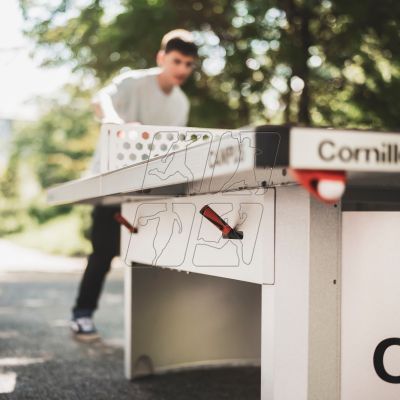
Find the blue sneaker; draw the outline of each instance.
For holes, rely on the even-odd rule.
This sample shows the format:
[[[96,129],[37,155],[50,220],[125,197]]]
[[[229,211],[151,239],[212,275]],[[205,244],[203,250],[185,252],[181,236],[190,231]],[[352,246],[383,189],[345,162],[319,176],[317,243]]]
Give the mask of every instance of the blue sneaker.
[[[76,339],[84,341],[92,341],[100,338],[92,318],[87,316],[83,317],[73,318],[70,323],[70,327],[73,334]]]

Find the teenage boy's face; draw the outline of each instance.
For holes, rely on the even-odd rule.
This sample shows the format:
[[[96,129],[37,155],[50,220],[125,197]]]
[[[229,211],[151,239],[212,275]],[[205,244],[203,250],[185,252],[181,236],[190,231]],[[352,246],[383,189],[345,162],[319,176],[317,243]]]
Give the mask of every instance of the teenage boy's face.
[[[180,86],[186,81],[193,71],[195,64],[195,57],[186,55],[176,50],[172,50],[167,53],[163,52],[159,52],[158,63],[161,68],[162,68],[164,75],[170,79],[171,84]]]

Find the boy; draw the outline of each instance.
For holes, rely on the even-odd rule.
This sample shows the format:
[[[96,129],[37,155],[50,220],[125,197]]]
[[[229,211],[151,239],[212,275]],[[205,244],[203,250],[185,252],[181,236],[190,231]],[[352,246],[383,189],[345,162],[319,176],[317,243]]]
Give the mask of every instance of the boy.
[[[162,40],[160,49],[156,57],[158,68],[130,71],[115,78],[112,83],[97,94],[93,101],[96,115],[100,118],[103,123],[110,122],[114,123],[135,122],[148,125],[181,126],[186,126],[190,107],[188,99],[180,87],[192,73],[197,55],[197,48],[193,41],[191,33],[185,30],[179,29],[167,33]],[[114,207],[96,206],[92,214],[93,220],[91,238],[93,251],[88,259],[88,263],[81,282],[76,303],[73,309],[71,328],[76,337],[83,340],[92,340],[99,337],[92,319],[93,314],[97,306],[106,274],[109,270],[112,259],[119,254],[119,243],[120,227],[113,217],[120,208]],[[96,155],[92,168],[94,172],[99,172],[99,159]]]

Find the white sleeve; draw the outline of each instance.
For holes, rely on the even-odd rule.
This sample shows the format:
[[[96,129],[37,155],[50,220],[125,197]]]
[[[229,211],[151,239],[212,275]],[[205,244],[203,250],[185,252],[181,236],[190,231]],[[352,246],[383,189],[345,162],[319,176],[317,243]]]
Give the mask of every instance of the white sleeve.
[[[122,120],[126,122],[132,122],[132,112],[137,109],[136,104],[138,100],[138,80],[131,76],[124,74],[113,79],[113,80],[110,84],[99,91],[92,100],[97,103],[101,93],[102,94],[107,94],[111,99],[115,110]]]

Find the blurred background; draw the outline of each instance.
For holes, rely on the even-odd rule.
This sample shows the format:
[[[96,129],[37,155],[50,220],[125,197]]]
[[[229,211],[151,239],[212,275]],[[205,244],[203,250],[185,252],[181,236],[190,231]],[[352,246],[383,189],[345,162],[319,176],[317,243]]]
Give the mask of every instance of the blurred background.
[[[80,176],[88,165],[100,127],[93,117],[90,101],[93,94],[117,74],[128,68],[136,69],[154,66],[160,40],[165,32],[180,27],[194,31],[200,54],[197,70],[184,88],[192,103],[189,126],[234,128],[251,124],[271,123],[275,124],[288,123],[304,125],[387,130],[397,130],[399,125],[400,83],[400,2],[392,0],[373,1],[321,0],[86,0],[1,0],[0,5],[0,234],[1,240],[51,253],[73,256],[85,255],[91,250],[87,241],[90,207],[50,207],[46,205],[45,188]]]
[[[99,132],[99,123],[95,121],[90,102],[95,92],[123,70],[153,67],[162,35],[173,28],[185,28],[194,32],[200,55],[196,71],[183,88],[191,100],[190,126],[231,128],[268,123],[399,131],[400,77],[400,2],[393,0],[41,0],[0,0],[0,366],[0,397],[7,392],[7,399],[132,399],[185,399],[202,394],[204,398],[220,398],[209,393],[223,391],[221,398],[240,399],[259,399],[260,375],[257,368],[218,373],[160,378],[152,381],[130,382],[123,377],[123,268],[113,268],[107,280],[96,322],[101,329],[102,341],[92,346],[82,345],[69,338],[70,309],[90,245],[88,238],[91,208],[87,206],[47,207],[45,189],[50,186],[80,177],[89,164]]]

